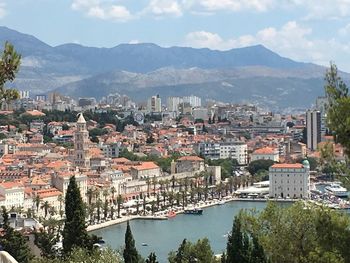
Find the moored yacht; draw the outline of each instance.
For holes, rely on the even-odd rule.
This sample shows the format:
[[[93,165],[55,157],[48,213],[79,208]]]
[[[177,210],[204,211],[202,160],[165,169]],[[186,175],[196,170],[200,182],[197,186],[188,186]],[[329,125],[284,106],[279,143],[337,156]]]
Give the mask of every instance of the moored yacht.
[[[325,191],[328,193],[338,197],[348,197],[348,193],[347,189],[341,186],[337,183],[333,183],[325,187]]]

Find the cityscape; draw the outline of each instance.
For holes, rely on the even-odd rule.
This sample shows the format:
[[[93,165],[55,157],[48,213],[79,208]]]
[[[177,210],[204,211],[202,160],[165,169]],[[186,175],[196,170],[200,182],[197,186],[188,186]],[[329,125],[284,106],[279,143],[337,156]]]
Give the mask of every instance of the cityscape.
[[[348,17],[347,4],[332,3],[342,11],[340,18],[319,3],[316,9],[298,2],[252,1],[152,1],[142,9],[122,1],[102,1],[72,0],[67,11],[63,12],[64,3],[53,4],[75,27],[78,22],[94,25],[87,35],[84,26],[73,34],[87,44],[66,41],[71,30],[61,31],[67,21],[61,21],[56,33],[63,35],[60,41],[45,30],[37,32],[48,44],[34,36],[35,30],[27,34],[11,20],[13,10],[18,9],[19,13],[32,15],[33,10],[23,10],[30,0],[17,3],[0,0],[0,43],[0,262],[7,263],[195,263],[350,263],[348,247],[350,240],[350,165],[350,97],[348,87],[349,75],[346,60],[336,52],[319,49],[318,45],[336,46],[347,57],[347,48],[342,46],[350,25],[340,29],[332,41],[316,40],[319,26],[309,30],[316,13],[325,19],[336,17],[339,23]],[[165,34],[161,25],[187,19],[193,23],[208,18],[207,26],[220,24],[220,33],[225,36],[222,21],[238,22],[232,16],[239,14],[247,14],[268,27],[253,34],[248,26],[243,37],[225,40],[217,34],[204,31],[189,32],[183,45],[177,43],[168,31],[165,39],[147,29],[138,37],[171,44],[161,45],[136,40],[110,47],[93,47],[100,30],[111,22],[118,28],[125,26],[121,39],[140,27],[139,23],[151,25]],[[289,20],[277,31],[275,13],[285,13]],[[38,10],[47,10],[54,17],[55,12],[45,3],[40,7],[33,3]],[[117,40],[106,33],[103,45]],[[294,17],[297,10],[308,13],[306,17]],[[82,13],[79,21],[70,17],[72,13]],[[297,51],[289,45],[294,34]],[[183,26],[172,25],[179,35]],[[340,69],[332,59],[340,59]]]

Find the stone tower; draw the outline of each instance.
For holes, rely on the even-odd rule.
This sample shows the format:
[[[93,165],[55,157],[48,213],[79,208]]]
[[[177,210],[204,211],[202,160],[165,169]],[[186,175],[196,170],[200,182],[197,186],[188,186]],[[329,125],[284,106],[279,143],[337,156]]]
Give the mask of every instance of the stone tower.
[[[74,135],[74,162],[75,166],[83,168],[87,168],[90,166],[89,147],[90,142],[89,137],[89,133],[86,126],[86,122],[82,113],[80,113],[77,122],[77,129]]]

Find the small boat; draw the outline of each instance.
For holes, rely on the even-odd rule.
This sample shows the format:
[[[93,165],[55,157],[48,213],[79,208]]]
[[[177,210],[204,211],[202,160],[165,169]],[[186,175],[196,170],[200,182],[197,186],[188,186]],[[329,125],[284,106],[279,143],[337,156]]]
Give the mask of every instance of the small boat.
[[[347,189],[341,186],[337,183],[333,183],[325,187],[325,191],[328,193],[333,195],[337,197],[348,197],[348,193]]]
[[[221,200],[218,202],[219,205],[223,205],[227,202],[225,200]]]
[[[172,211],[169,211],[169,213],[167,215],[168,218],[171,218],[176,217],[176,212]]]
[[[148,246],[148,244],[147,243],[143,243],[140,245],[144,246]]]
[[[189,208],[191,209],[186,209],[184,210],[184,214],[200,215],[204,214],[203,213],[203,209],[199,208]]]

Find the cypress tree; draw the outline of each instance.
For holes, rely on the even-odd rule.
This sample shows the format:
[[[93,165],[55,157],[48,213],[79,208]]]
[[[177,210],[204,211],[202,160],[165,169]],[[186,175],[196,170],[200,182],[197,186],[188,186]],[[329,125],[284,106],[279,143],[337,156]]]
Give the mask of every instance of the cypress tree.
[[[242,233],[241,224],[241,219],[239,215],[235,216],[231,233],[228,238],[227,247],[227,257],[226,262],[229,263],[248,263],[249,261],[249,240],[248,236]]]
[[[135,241],[132,234],[130,226],[129,221],[127,221],[127,227],[125,235],[125,247],[123,253],[124,262],[127,263],[138,263],[140,259],[140,257],[136,249],[135,245]]]
[[[65,203],[65,216],[66,214],[65,224],[63,232],[63,249],[66,254],[70,252],[73,247],[85,247],[89,246],[90,241],[89,237],[87,233],[85,221],[85,211],[84,206],[81,195],[74,176],[71,176],[70,180],[66,194]]]
[[[151,252],[147,259],[146,258],[146,263],[158,263],[156,255],[154,252]]]
[[[258,239],[256,236],[252,236],[252,245],[250,258],[250,262],[253,263],[266,263],[268,262],[263,248],[260,244]]]

